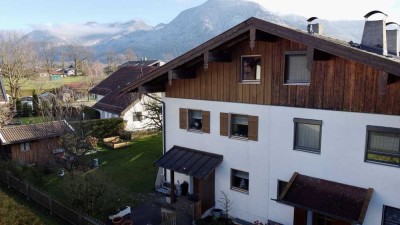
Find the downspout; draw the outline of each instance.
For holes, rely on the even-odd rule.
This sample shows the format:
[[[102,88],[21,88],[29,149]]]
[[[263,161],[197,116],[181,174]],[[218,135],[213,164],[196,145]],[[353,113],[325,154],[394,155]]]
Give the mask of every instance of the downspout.
[[[165,116],[166,106],[165,102],[158,99],[146,93],[142,94],[156,101],[161,103],[162,105],[162,126],[163,144],[163,155],[167,154],[166,153],[166,121]],[[167,172],[165,168],[164,169],[164,180],[167,181],[167,175],[166,177]]]

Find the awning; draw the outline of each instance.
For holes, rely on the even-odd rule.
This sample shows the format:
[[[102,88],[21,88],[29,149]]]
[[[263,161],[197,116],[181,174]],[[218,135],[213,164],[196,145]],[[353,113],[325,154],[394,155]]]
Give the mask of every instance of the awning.
[[[373,191],[373,188],[366,189],[326,180],[320,179],[299,174],[296,171],[276,201],[289,205],[320,213],[330,217],[358,224],[362,224],[364,220]]]
[[[222,162],[223,156],[221,155],[201,151],[182,147],[178,146],[174,146],[165,154],[155,162],[156,165],[176,172],[192,176],[201,179],[205,178],[214,171],[217,166]]]

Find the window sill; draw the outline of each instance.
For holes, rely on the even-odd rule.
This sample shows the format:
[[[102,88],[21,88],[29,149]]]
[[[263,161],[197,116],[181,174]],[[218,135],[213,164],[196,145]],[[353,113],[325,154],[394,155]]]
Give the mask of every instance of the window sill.
[[[186,130],[189,132],[203,134],[202,130],[190,129]]]
[[[316,154],[320,155],[321,154],[321,150],[315,150],[303,148],[296,147],[292,150],[298,151],[310,153]]]
[[[379,161],[369,160],[368,159],[363,162],[374,164],[381,165],[385,166],[394,167],[400,168],[400,164],[395,164],[387,163]]]
[[[249,137],[241,136],[232,135],[228,138],[238,140],[246,141],[250,140],[247,138]]]
[[[307,82],[303,83],[284,83],[283,85],[291,86],[295,85],[296,86],[310,86],[310,83],[305,83]]]
[[[245,194],[249,195],[249,191],[247,190],[242,189],[235,187],[231,187],[231,190],[239,192]]]
[[[238,84],[261,84],[260,80],[243,80]]]

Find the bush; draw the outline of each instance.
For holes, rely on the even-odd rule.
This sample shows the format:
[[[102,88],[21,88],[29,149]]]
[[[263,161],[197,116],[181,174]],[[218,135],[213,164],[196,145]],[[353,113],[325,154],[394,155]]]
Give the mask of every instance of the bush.
[[[74,130],[84,130],[86,136],[91,136],[96,138],[101,139],[105,137],[118,135],[118,134],[124,127],[124,122],[122,118],[113,118],[109,119],[87,120],[83,121],[73,122],[69,123],[76,129]]]

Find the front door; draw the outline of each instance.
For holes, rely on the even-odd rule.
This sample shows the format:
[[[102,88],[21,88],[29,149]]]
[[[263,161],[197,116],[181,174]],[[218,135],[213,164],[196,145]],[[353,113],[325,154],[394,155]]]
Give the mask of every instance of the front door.
[[[201,202],[201,213],[203,213],[207,210],[215,206],[215,172],[212,172],[208,177],[203,180],[201,180],[197,178],[193,178],[193,190],[194,194]]]

